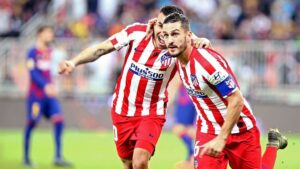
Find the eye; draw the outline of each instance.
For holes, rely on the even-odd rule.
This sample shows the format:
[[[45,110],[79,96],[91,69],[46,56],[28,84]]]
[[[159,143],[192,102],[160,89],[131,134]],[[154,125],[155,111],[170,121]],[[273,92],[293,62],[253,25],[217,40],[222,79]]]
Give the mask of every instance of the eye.
[[[176,32],[173,32],[171,35],[171,36],[176,37],[180,34]]]
[[[163,37],[164,39],[168,38],[168,34],[164,34]]]

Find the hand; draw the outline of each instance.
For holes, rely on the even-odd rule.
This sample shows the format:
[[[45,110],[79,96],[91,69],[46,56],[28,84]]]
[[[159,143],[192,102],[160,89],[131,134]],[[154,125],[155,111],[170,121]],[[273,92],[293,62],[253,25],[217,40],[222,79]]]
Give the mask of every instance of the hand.
[[[212,50],[212,45],[210,41],[208,39],[204,38],[196,38],[192,39],[192,45],[196,48],[211,48]]]
[[[153,34],[154,33],[153,28],[156,22],[157,22],[157,18],[153,18],[149,20],[147,25],[146,34],[146,39],[150,38]]]
[[[59,65],[59,74],[69,75],[75,68],[75,64],[71,61],[65,60],[66,61],[62,61]]]
[[[207,143],[203,145],[201,150],[200,153],[200,158],[202,158],[204,154],[211,155],[209,156],[217,157],[223,150],[226,144],[226,139],[220,138],[222,137],[217,136],[217,137]]]
[[[44,89],[47,96],[49,97],[53,97],[57,96],[57,93],[54,85],[52,84],[47,84]]]

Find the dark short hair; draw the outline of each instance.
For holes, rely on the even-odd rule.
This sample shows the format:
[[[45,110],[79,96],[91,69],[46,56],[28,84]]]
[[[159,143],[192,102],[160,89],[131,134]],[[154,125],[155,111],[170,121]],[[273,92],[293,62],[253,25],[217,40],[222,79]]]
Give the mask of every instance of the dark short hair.
[[[190,30],[190,26],[188,18],[184,15],[179,13],[173,13],[167,16],[166,17],[163,23],[163,24],[172,23],[180,22],[182,27],[183,29],[184,27],[184,29],[189,31]]]
[[[37,30],[36,34],[38,35],[42,33],[44,30],[49,29],[53,29],[51,30],[55,29],[51,26],[49,25],[42,25],[38,27]]]
[[[165,6],[160,9],[160,13],[162,13],[166,16],[176,12],[176,13],[183,14],[184,14],[183,10],[180,8],[176,6],[168,5],[170,6]]]

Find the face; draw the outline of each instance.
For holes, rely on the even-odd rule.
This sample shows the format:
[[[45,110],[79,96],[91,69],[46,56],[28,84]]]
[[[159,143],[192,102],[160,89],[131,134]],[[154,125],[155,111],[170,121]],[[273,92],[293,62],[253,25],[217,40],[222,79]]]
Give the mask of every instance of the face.
[[[166,16],[162,13],[159,13],[158,18],[157,16],[157,21],[154,26],[153,28],[154,34],[154,39],[159,48],[165,49],[166,47],[165,42],[164,42],[162,34],[163,22]]]
[[[54,32],[52,28],[47,28],[45,29],[41,32],[39,36],[42,41],[48,45],[49,44],[54,40]]]
[[[169,53],[174,57],[178,57],[179,56],[184,52],[187,47],[188,42],[190,41],[191,33],[188,31],[182,28],[181,24],[180,22],[176,22],[174,23],[168,23],[163,25],[163,37]]]

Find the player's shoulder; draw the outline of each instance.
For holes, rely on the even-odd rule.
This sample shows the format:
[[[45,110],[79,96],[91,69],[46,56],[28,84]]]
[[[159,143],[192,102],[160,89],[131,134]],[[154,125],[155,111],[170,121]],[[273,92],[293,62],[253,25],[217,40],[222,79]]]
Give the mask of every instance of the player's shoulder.
[[[194,54],[194,57],[197,58],[202,58],[209,61],[214,60],[220,61],[218,60],[223,60],[223,59],[222,55],[218,53],[218,52],[213,49],[209,48],[198,48]]]
[[[140,23],[136,22],[136,23],[131,24],[126,27],[125,29],[128,34],[130,34],[134,32],[146,32],[147,28],[147,24]]]
[[[212,55],[213,52],[216,52],[212,49],[208,48],[196,48],[194,47],[198,54],[199,55],[206,55],[204,54],[208,55]]]
[[[214,51],[215,50],[204,48],[201,48],[194,50],[193,55],[194,56],[192,56],[197,64],[196,63],[196,67],[197,65],[203,68],[203,69],[205,71],[201,72],[209,75],[213,74],[216,70],[220,69],[220,59],[219,59]]]

